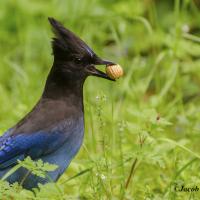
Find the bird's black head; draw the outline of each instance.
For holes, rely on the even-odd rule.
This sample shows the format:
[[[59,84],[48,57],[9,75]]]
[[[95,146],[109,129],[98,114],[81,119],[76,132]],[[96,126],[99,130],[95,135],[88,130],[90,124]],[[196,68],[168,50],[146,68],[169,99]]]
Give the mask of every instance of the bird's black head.
[[[95,68],[95,65],[104,65],[115,64],[111,62],[104,60],[99,57],[93,52],[89,46],[73,33],[67,29],[63,27],[63,25],[54,19],[49,17],[49,21],[52,26],[53,31],[55,35],[54,39],[53,37],[52,45],[54,57],[54,64],[59,67],[59,71],[60,69],[64,75],[73,77],[85,80],[86,77],[91,75],[101,77],[106,79],[113,80],[114,79],[109,78],[107,74]]]

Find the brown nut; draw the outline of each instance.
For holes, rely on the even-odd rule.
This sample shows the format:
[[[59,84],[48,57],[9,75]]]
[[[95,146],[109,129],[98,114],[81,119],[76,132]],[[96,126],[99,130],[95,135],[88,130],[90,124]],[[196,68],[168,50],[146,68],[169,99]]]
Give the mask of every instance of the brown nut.
[[[106,68],[106,73],[110,78],[114,79],[121,78],[119,77],[123,76],[123,70],[121,66],[117,64],[115,65],[107,65]]]

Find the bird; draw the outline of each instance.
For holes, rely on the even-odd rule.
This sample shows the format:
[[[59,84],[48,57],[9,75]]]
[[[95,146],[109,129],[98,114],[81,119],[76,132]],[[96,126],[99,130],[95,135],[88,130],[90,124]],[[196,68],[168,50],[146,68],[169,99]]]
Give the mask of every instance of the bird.
[[[106,73],[96,68],[96,65],[111,65],[116,63],[102,59],[81,39],[68,29],[64,27],[62,23],[51,17],[48,19],[54,34],[51,42],[52,46],[53,63],[49,73],[41,96],[31,111],[15,125],[6,131],[0,138],[0,179],[14,166],[18,164],[18,161],[23,160],[28,157],[35,161],[40,159],[44,162],[57,165],[57,169],[48,173],[48,177],[42,178],[30,173],[28,170],[22,167],[17,170],[6,179],[10,184],[17,182],[21,184],[23,188],[30,190],[38,187],[38,184],[45,184],[51,181],[56,182],[65,171],[74,157],[78,152],[83,142],[84,136],[84,114],[83,87],[85,80],[90,76],[100,77],[108,80],[115,81],[111,78]]]

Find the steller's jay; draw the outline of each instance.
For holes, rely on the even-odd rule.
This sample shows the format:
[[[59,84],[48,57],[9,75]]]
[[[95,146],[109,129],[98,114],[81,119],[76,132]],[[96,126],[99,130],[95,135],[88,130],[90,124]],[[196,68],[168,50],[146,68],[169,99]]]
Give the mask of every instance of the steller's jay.
[[[94,53],[83,41],[70,31],[62,26],[59,22],[52,18],[48,18],[56,37],[52,39],[52,44],[54,59],[53,65],[48,76],[44,90],[42,95],[35,107],[19,122],[15,126],[11,128],[0,137],[0,178],[14,166],[17,164],[17,160],[22,160],[29,155],[34,160],[41,159],[46,162],[58,165],[58,168],[54,171],[47,174],[55,182],[64,172],[73,158],[77,153],[82,143],[84,134],[84,118],[83,95],[83,85],[86,78],[91,75],[111,80],[113,80],[107,76],[107,74],[95,68],[95,65],[104,65],[115,64],[111,62],[103,60]],[[23,188],[30,189],[37,187],[38,183],[44,184],[48,182],[50,178],[40,178],[30,173],[25,168],[21,168],[7,178],[8,183],[23,182]]]

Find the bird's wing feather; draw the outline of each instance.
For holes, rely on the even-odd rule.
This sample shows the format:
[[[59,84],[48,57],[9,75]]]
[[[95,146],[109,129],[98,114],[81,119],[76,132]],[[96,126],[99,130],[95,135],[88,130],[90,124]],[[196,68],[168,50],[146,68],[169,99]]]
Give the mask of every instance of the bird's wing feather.
[[[20,134],[14,135],[4,134],[0,139],[1,140],[0,147],[0,170],[16,164],[17,160],[20,159],[20,160],[27,156],[29,156],[33,159],[35,159],[39,157],[50,153],[54,151],[60,147],[67,139],[69,135],[76,131],[76,123],[69,123],[63,122],[63,123],[59,125],[53,129],[48,131],[40,131],[30,134]]]
[[[32,157],[32,158],[36,158],[51,151],[51,150],[55,150],[54,149],[55,144],[56,146],[61,143],[61,140],[57,139],[60,137],[58,133],[52,134],[41,132],[37,132],[39,133],[34,133],[30,135],[25,134],[21,134],[14,136],[5,137],[4,141],[1,146],[0,151],[0,169],[5,168],[16,163],[18,159],[28,155]],[[51,144],[51,148],[50,150],[50,146]]]

